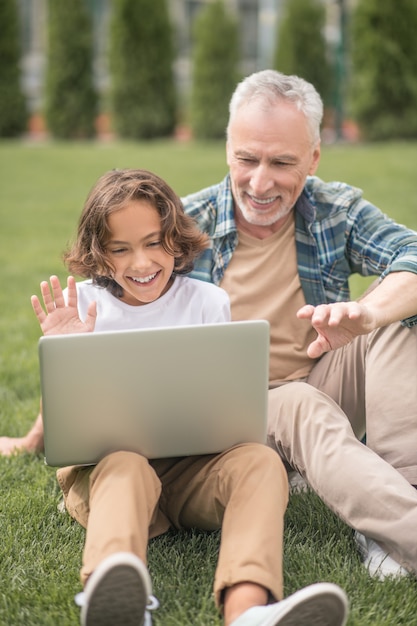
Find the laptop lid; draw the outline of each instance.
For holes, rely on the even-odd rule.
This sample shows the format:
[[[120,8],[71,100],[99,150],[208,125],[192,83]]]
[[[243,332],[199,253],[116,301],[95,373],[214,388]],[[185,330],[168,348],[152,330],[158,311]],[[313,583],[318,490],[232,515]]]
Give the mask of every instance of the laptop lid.
[[[39,355],[44,428],[45,462],[50,465],[94,464],[107,453],[120,449],[136,451],[150,459],[216,453],[242,442],[266,442],[266,434],[269,351],[269,323],[261,320],[202,325],[50,336],[39,339]]]

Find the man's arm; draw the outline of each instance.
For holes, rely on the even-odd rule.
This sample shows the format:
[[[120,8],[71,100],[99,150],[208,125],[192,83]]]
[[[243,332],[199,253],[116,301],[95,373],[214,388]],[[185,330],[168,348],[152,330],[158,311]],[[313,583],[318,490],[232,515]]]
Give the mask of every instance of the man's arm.
[[[318,333],[317,339],[311,343],[308,349],[308,355],[312,358],[317,358],[327,351],[335,349],[347,344],[357,336],[412,316],[417,314],[417,275],[411,272],[391,272],[373,289],[367,291],[358,301],[326,304],[317,306],[307,305],[301,308],[297,313],[298,319],[310,319],[312,325]]]
[[[406,271],[391,272],[373,289],[369,290],[361,297],[357,300],[361,303],[371,307],[374,311],[376,321],[375,328],[389,325],[393,322],[402,320],[417,314],[417,274]]]

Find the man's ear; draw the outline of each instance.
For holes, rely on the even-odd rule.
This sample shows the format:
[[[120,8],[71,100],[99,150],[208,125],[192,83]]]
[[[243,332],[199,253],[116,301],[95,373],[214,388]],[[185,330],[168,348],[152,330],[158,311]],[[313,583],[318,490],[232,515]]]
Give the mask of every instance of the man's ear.
[[[319,141],[314,149],[313,153],[309,170],[309,175],[314,175],[317,170],[319,163],[321,154],[321,150],[320,143]]]

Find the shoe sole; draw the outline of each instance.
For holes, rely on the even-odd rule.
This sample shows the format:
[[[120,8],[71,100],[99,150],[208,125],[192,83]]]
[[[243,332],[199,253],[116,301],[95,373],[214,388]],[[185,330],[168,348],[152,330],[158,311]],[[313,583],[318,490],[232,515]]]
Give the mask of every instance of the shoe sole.
[[[279,602],[277,605],[276,615],[269,615],[266,621],[262,622],[262,626],[345,626],[348,615],[348,600],[344,591],[339,587],[331,583],[317,583],[296,592],[288,598],[288,606],[284,608]]]
[[[81,611],[81,626],[140,626],[144,623],[146,606],[151,592],[150,579],[146,568],[141,561],[129,553],[123,554],[118,553],[105,560],[93,573],[88,580],[85,590],[86,599]]]

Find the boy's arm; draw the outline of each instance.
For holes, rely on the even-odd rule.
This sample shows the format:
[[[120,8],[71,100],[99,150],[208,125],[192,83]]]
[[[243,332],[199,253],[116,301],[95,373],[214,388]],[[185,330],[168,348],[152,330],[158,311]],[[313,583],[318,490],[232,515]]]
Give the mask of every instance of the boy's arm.
[[[82,321],[79,316],[76,283],[73,277],[69,276],[67,280],[67,302],[64,295],[58,276],[51,276],[50,281],[50,287],[47,281],[42,281],[40,286],[43,300],[43,307],[39,298],[35,295],[31,297],[32,307],[40,325],[44,335],[67,334],[85,332],[91,332],[94,330],[97,313],[95,302],[90,302],[88,308],[85,321]]]
[[[43,301],[43,306],[37,296],[32,296],[31,300],[33,309],[42,329],[44,335],[61,334],[79,332],[90,332],[94,330],[96,315],[96,303],[90,303],[85,322],[80,321],[77,305],[77,294],[75,281],[73,277],[69,277],[67,282],[68,294],[68,302],[65,301],[62,289],[58,278],[54,276],[50,278],[51,288],[45,280],[41,284],[41,290]],[[16,438],[8,437],[0,437],[0,455],[9,456],[16,452],[24,451],[31,452],[42,452],[44,448],[44,439],[42,415],[40,410],[38,417],[31,428],[25,436]]]

